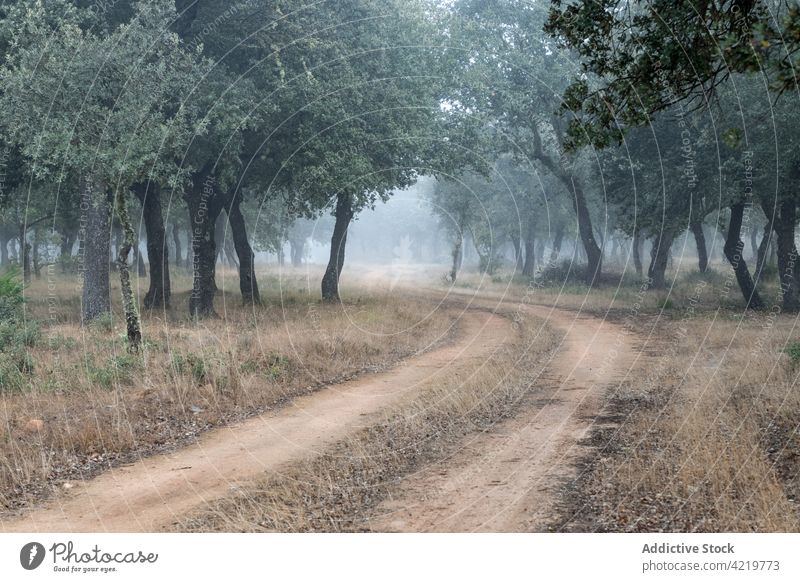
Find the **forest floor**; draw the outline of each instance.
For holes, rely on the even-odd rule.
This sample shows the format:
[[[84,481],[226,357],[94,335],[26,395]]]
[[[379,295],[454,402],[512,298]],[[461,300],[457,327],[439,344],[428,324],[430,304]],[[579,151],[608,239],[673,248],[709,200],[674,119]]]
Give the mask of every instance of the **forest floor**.
[[[203,334],[233,337],[269,329],[268,341],[233,341],[236,390],[227,390],[231,365],[208,371],[210,386],[189,367],[179,397],[172,376],[160,378],[146,365],[127,384],[113,383],[111,390],[36,390],[3,396],[5,479],[28,495],[10,494],[0,522],[3,531],[800,531],[800,397],[795,389],[800,357],[794,315],[743,313],[726,293],[725,279],[713,272],[685,277],[667,294],[622,281],[589,291],[578,283],[559,287],[520,284],[506,277],[463,276],[455,287],[428,286],[438,278],[432,270],[353,268],[340,307],[321,307],[299,279],[279,286],[281,310],[224,308],[224,317],[198,332],[171,312],[161,331],[176,339],[154,351],[155,369],[174,367],[174,354],[194,354]],[[98,423],[103,457],[93,470],[54,472],[64,461],[94,454],[70,428],[80,421]],[[97,422],[116,406],[125,406],[129,439],[122,442],[127,454],[113,455],[120,424]],[[45,410],[45,429],[26,432],[25,420]],[[161,449],[144,436],[151,427],[179,427],[157,431]],[[283,358],[292,364],[265,379],[264,366],[283,368]],[[76,411],[76,400],[89,394],[92,405]],[[74,372],[75,382],[88,384],[84,368]],[[152,420],[157,405],[168,410],[157,423]],[[26,482],[14,466],[29,467]],[[49,330],[77,324],[59,320]],[[110,392],[114,401],[92,401]],[[214,411],[201,426],[195,419]],[[61,420],[59,405],[71,413]],[[144,388],[135,378],[150,377]]]

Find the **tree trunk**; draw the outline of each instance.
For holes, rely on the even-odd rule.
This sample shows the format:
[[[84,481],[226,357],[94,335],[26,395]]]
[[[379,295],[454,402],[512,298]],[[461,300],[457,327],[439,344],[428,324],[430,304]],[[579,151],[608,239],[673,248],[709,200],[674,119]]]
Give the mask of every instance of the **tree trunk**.
[[[515,270],[514,268],[515,273],[519,273],[523,271],[523,263],[524,265],[521,243],[519,238],[515,236],[511,236],[511,240],[514,250]]]
[[[592,227],[591,219],[585,197],[581,188],[572,179],[573,203],[577,218],[580,237],[586,254],[587,264],[587,270],[585,276],[585,281],[588,286],[593,286],[599,283],[602,269],[602,252],[595,239]]]
[[[763,277],[764,268],[767,264],[768,254],[774,238],[773,236],[776,207],[762,201],[761,205],[767,221],[764,227],[763,235],[758,248],[757,259],[754,276],[755,284],[758,285]]]
[[[354,215],[350,194],[338,194],[335,212],[335,224],[331,242],[330,259],[322,280],[322,296],[324,301],[339,301],[338,285],[345,258],[345,249],[349,225]]]
[[[139,241],[136,241],[133,247],[133,254],[135,262],[137,266],[137,271],[138,277],[143,278],[147,276],[147,271],[144,260],[141,255],[139,247]]]
[[[536,264],[541,265],[543,264],[546,241],[546,239],[540,239],[535,246],[535,254]]]
[[[747,307],[754,309],[762,309],[764,305],[759,295],[742,254],[744,243],[741,239],[741,230],[745,206],[742,202],[730,206],[731,214],[724,247],[724,254],[734,270],[737,281]]]
[[[534,276],[536,259],[535,248],[535,238],[533,233],[533,229],[529,227],[525,236],[524,245],[525,252],[524,263],[522,271],[523,276],[531,278]]]
[[[4,233],[0,238],[0,266],[7,267],[10,263],[8,250],[8,246],[9,238]]]
[[[450,281],[454,283],[457,279],[458,274],[461,268],[463,256],[463,237],[459,235],[455,242],[452,254],[452,265],[450,273]]]
[[[302,263],[305,252],[305,238],[290,238],[289,240],[291,259],[292,266],[296,268],[302,266]]]
[[[694,237],[696,245],[698,258],[698,268],[701,273],[706,273],[708,266],[708,257],[706,243],[702,223],[703,222],[692,222],[690,228]]]
[[[797,311],[799,305],[798,300],[798,285],[795,275],[797,256],[797,251],[794,237],[795,233],[796,203],[794,199],[788,198],[780,201],[779,210],[774,225],[777,241],[777,252],[779,279],[781,287],[783,310],[787,312]]]
[[[75,232],[68,232],[66,233],[62,233],[61,238],[60,252],[61,264],[61,272],[65,274],[67,273],[69,260],[72,254],[72,250],[75,240]]]
[[[110,313],[110,266],[109,257],[111,238],[111,225],[109,201],[105,186],[102,182],[95,182],[92,177],[82,179],[81,189],[82,201],[81,205],[82,221],[81,237],[83,253],[83,264],[81,268],[83,279],[82,308],[82,322],[87,323],[103,315]]]
[[[121,224],[122,235],[118,252],[117,262],[121,286],[122,299],[126,322],[126,327],[129,351],[138,352],[142,340],[139,315],[130,280],[130,273],[128,258],[135,241],[135,235],[128,215],[126,195],[120,189],[117,194],[116,207],[119,220]]]
[[[180,267],[183,263],[183,258],[182,253],[180,236],[178,223],[173,224],[172,235],[173,242],[175,249],[175,263],[176,267]]]
[[[240,208],[240,198],[239,194],[234,194],[230,205],[227,210],[233,241],[238,259],[239,269],[239,282],[243,303],[248,305],[260,304],[260,296],[255,271],[253,252],[247,236],[246,224]]]
[[[559,225],[556,229],[551,252],[550,260],[550,264],[553,265],[556,263],[559,257],[563,240],[564,232],[564,225]]]
[[[40,237],[38,227],[33,232],[32,262],[33,268],[33,272],[37,280],[41,278],[40,253],[39,254],[40,246]]]
[[[222,196],[217,193],[214,177],[208,174],[202,184],[196,182],[187,194],[187,200],[191,229],[191,236],[193,284],[189,304],[190,315],[196,319],[216,316],[214,309],[214,297],[216,292],[215,275],[216,260],[215,223],[223,207]]]
[[[147,241],[147,252],[150,269],[149,288],[144,298],[144,306],[149,309],[158,308],[169,308],[171,295],[171,287],[169,267],[168,250],[166,239],[166,231],[163,218],[160,192],[160,188],[154,181],[135,185],[134,192],[142,205]]]
[[[643,248],[643,238],[639,229],[635,230],[632,243],[632,248],[634,264],[637,275],[641,277],[643,273],[642,252]]]
[[[663,229],[660,233],[654,240],[651,252],[651,261],[648,270],[648,277],[650,280],[650,286],[655,289],[662,289],[666,288],[666,281],[665,274],[670,254],[670,250],[675,237],[673,231],[667,229]]]
[[[26,284],[30,283],[31,279],[31,265],[30,258],[31,250],[30,245],[27,240],[28,233],[26,224],[19,224],[19,242],[20,264],[22,268],[23,276],[23,282]]]

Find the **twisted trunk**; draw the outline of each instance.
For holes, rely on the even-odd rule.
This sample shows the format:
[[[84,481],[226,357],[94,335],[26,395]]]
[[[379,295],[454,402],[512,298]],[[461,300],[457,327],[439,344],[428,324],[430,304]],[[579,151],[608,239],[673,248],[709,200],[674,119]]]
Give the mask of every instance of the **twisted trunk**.
[[[673,231],[669,229],[663,229],[654,241],[651,253],[651,261],[648,270],[648,276],[652,288],[657,289],[664,289],[666,286],[666,281],[665,274],[671,249],[675,236]]]
[[[581,188],[576,185],[573,179],[573,204],[576,212],[580,237],[586,254],[587,262],[587,270],[585,276],[585,281],[587,285],[591,287],[599,283],[602,269],[602,252],[595,239],[592,227],[591,219],[585,197]]]
[[[239,194],[234,194],[230,205],[227,210],[230,227],[239,265],[239,281],[243,304],[260,304],[260,296],[257,281],[255,274],[254,255],[247,236],[246,224],[240,208],[240,198]]]
[[[755,284],[758,285],[763,277],[764,268],[767,264],[768,254],[773,241],[773,236],[776,208],[772,205],[765,202],[761,202],[762,209],[767,219],[767,223],[765,224],[762,238],[758,247],[756,264],[754,276]]]
[[[731,213],[729,225],[723,250],[726,257],[733,268],[738,285],[741,291],[747,307],[754,309],[761,309],[765,306],[759,295],[742,254],[744,243],[741,239],[741,230],[745,206],[743,202],[731,205],[730,209]]]
[[[339,281],[345,258],[345,249],[349,225],[354,215],[350,194],[338,194],[335,212],[335,224],[331,242],[330,258],[321,284],[323,301],[339,301]]]
[[[698,268],[701,273],[706,273],[708,266],[708,259],[707,248],[702,223],[698,221],[691,223],[690,228],[695,240],[698,257]]]

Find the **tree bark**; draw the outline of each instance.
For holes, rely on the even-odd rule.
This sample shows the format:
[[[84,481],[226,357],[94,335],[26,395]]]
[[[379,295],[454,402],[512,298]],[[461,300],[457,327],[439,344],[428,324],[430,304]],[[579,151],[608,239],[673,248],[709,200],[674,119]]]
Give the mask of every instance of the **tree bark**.
[[[559,225],[556,229],[551,252],[550,261],[551,264],[555,264],[559,257],[563,240],[564,232],[564,225]]]
[[[458,274],[461,268],[463,256],[463,236],[459,235],[455,242],[452,254],[452,264],[450,274],[450,281],[454,283],[457,279]]]
[[[531,128],[533,136],[533,157],[539,160],[573,195],[573,207],[577,218],[579,234],[587,259],[587,269],[585,275],[585,282],[591,287],[599,283],[602,269],[602,251],[598,245],[594,236],[590,215],[584,192],[570,173],[560,162],[550,157],[543,149],[542,140],[538,127],[534,124]],[[558,128],[558,121],[554,121],[554,127],[557,141],[561,141]]]
[[[764,268],[767,264],[769,250],[773,242],[774,225],[776,209],[773,205],[762,201],[761,205],[767,221],[764,227],[763,235],[758,248],[756,265],[754,274],[755,284],[758,285],[761,281],[763,276]]]
[[[695,240],[698,258],[698,267],[700,272],[703,273],[707,272],[708,264],[708,259],[707,248],[703,229],[702,222],[697,221],[690,224],[690,228]]]
[[[9,239],[7,235],[3,234],[0,238],[0,266],[6,267],[10,264],[9,257],[8,249],[8,245]]]
[[[66,273],[68,269],[68,260],[71,256],[76,236],[76,233],[72,232],[66,232],[61,235],[60,255],[61,259],[61,269],[62,273]]]
[[[257,280],[255,275],[254,254],[248,239],[245,221],[240,208],[240,194],[232,194],[232,199],[230,205],[227,209],[228,217],[239,266],[239,282],[243,303],[247,305],[260,304],[260,297]]]
[[[82,230],[81,235],[83,254],[83,262],[81,269],[83,280],[82,307],[82,323],[88,323],[103,315],[110,313],[110,266],[109,257],[111,238],[110,206],[105,186],[102,182],[96,182],[91,176],[81,180],[81,201],[82,223],[86,225]]]
[[[135,185],[133,190],[142,205],[147,241],[147,252],[150,271],[149,288],[144,298],[144,306],[149,309],[158,308],[169,308],[171,296],[171,286],[169,266],[168,249],[166,242],[166,231],[162,212],[160,188],[154,181]]]
[[[190,240],[192,251],[192,263],[193,282],[189,305],[190,315],[196,319],[216,316],[214,309],[214,297],[216,292],[215,275],[216,260],[215,223],[223,207],[223,198],[217,191],[215,179],[212,175],[206,175],[203,182],[199,183],[199,175],[186,197],[191,228]]]
[[[28,230],[25,224],[21,224],[19,228],[20,254],[21,254],[20,261],[23,273],[23,281],[25,284],[29,284],[31,280],[31,260],[30,262],[31,246],[27,241]]]
[[[535,248],[535,239],[532,227],[529,226],[527,230],[524,242],[525,255],[524,258],[524,263],[522,271],[522,275],[529,278],[534,276],[536,259]]]
[[[777,253],[779,277],[782,298],[783,312],[796,312],[800,304],[798,300],[798,283],[795,275],[797,258],[797,250],[794,237],[795,233],[796,203],[793,198],[788,198],[781,201],[779,205],[779,211],[774,224],[777,241]]]
[[[643,273],[642,250],[644,240],[641,235],[641,231],[637,228],[634,234],[632,244],[633,259],[635,268],[637,275],[641,277]]]
[[[117,214],[121,224],[122,235],[118,252],[117,262],[121,286],[122,299],[126,322],[126,327],[129,351],[138,352],[142,339],[139,315],[130,280],[130,273],[128,258],[135,241],[135,235],[128,215],[126,195],[120,190],[117,194]]]
[[[180,267],[183,263],[183,256],[180,237],[179,228],[177,223],[174,223],[172,230],[172,236],[173,242],[175,249],[175,263],[176,267]]]
[[[742,202],[730,206],[731,216],[723,250],[726,257],[734,270],[738,285],[741,291],[747,307],[754,309],[761,309],[765,306],[759,295],[742,254],[744,243],[741,239],[741,230],[745,206]]]
[[[591,219],[585,197],[581,188],[572,179],[573,203],[577,217],[580,237],[586,254],[587,262],[587,270],[585,276],[585,281],[587,285],[591,287],[599,283],[602,269],[602,252],[595,239],[592,227]]]
[[[350,194],[338,194],[335,212],[335,223],[331,241],[330,259],[322,280],[322,296],[324,301],[339,301],[339,280],[344,263],[346,242],[349,225],[354,215]]]
[[[524,263],[521,243],[519,238],[515,236],[511,236],[511,240],[514,250],[515,267],[514,269],[515,273],[521,273],[523,270]]]
[[[651,251],[651,261],[648,270],[648,277],[650,280],[650,286],[655,289],[662,289],[666,288],[666,281],[665,274],[670,254],[670,250],[675,237],[673,231],[669,229],[663,229],[653,241],[653,247]]]

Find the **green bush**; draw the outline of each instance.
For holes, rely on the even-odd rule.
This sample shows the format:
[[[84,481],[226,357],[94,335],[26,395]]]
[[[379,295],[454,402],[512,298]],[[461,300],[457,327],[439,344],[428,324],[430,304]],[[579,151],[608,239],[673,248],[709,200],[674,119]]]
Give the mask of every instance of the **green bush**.
[[[179,353],[175,353],[172,357],[172,368],[177,375],[191,375],[196,381],[201,382],[207,379],[210,373],[210,366],[206,361],[203,356],[192,354],[183,355]]]
[[[24,301],[23,292],[24,288],[19,276],[19,269],[15,267],[0,275],[0,322],[7,322],[19,319],[21,312],[22,305]]]
[[[792,370],[796,369],[800,363],[800,341],[792,341],[787,344],[783,351],[788,355],[789,359],[790,366]]]
[[[28,349],[34,346],[39,337],[39,329],[35,322],[25,322],[23,309],[24,299],[23,293],[24,287],[20,279],[18,268],[13,268],[0,275],[0,393],[22,391],[28,384],[30,375],[34,367],[34,363]]]

